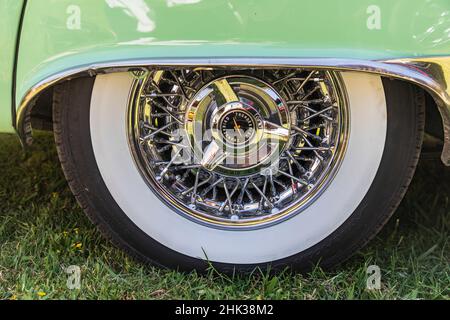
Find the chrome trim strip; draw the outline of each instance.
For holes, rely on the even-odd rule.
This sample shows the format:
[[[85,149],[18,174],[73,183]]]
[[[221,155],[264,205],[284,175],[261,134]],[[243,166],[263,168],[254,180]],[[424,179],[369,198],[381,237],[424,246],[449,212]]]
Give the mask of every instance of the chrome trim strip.
[[[12,126],[15,126],[15,121],[17,116],[16,103],[17,105],[16,98],[17,76],[17,71],[19,58],[20,44],[25,14],[26,8],[27,8],[28,0],[24,0],[22,4],[21,12],[17,31],[14,57],[13,68],[13,75],[11,95],[11,106],[10,106],[12,114]]]
[[[326,58],[322,59],[286,58],[210,58],[160,59],[125,61],[114,61],[96,64],[80,66],[76,68],[66,70],[52,76],[36,84],[26,94],[17,110],[16,129],[23,143],[30,143],[29,130],[26,119],[29,107],[33,105],[33,100],[45,89],[62,81],[84,75],[94,76],[98,74],[129,71],[140,69],[148,69],[154,66],[161,68],[202,66],[207,67],[213,66],[230,68],[235,67],[281,68],[285,67],[296,68],[330,69],[344,71],[355,71],[372,73],[404,80],[417,84],[429,92],[435,99],[442,117],[444,132],[444,144],[441,159],[445,165],[450,166],[450,56],[443,57],[429,57],[380,61],[355,60],[347,59],[334,59]]]

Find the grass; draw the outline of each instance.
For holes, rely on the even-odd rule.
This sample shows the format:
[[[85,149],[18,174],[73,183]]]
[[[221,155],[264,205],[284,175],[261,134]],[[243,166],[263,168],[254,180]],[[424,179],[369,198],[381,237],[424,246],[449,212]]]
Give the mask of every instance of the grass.
[[[67,186],[60,168],[51,135],[41,133],[28,154],[23,153],[16,137],[0,134],[0,299],[253,299],[450,299],[449,234],[450,212],[450,168],[443,167],[438,160],[421,161],[415,177],[406,197],[394,216],[380,234],[365,248],[334,271],[326,272],[318,268],[306,276],[287,272],[274,276],[269,276],[259,271],[249,276],[226,277],[211,270],[208,275],[186,274],[143,266],[105,241],[79,208]],[[81,290],[69,290],[66,285],[67,275],[63,269],[71,264],[81,266],[82,275]],[[366,290],[366,269],[371,263],[381,267],[381,290]]]

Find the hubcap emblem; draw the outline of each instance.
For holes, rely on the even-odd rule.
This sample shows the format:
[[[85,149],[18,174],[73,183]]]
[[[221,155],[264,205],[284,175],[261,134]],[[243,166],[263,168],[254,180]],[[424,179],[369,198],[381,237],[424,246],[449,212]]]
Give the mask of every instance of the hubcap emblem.
[[[225,142],[235,146],[248,144],[251,139],[255,134],[256,126],[256,119],[248,112],[244,109],[237,109],[231,111],[223,116],[219,122],[219,126],[221,130],[222,136]]]

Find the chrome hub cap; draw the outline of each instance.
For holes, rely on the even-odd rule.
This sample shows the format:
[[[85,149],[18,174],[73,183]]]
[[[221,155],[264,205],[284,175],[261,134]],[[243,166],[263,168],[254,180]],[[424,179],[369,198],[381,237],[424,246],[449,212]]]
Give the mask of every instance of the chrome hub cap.
[[[282,98],[267,84],[255,78],[249,77],[224,77],[215,80],[203,87],[193,98],[187,107],[185,119],[186,123],[185,130],[188,135],[191,146],[197,156],[195,160],[207,170],[232,177],[243,177],[252,175],[276,163],[289,138],[290,132],[290,125],[288,109]]]
[[[232,70],[197,68],[198,69],[153,70],[140,75],[135,82],[131,95],[129,109],[130,146],[138,168],[150,188],[170,207],[187,218],[208,226],[228,229],[265,227],[298,214],[323,192],[338,169],[346,148],[348,132],[348,113],[344,87],[338,75],[328,71],[293,69],[238,69]]]

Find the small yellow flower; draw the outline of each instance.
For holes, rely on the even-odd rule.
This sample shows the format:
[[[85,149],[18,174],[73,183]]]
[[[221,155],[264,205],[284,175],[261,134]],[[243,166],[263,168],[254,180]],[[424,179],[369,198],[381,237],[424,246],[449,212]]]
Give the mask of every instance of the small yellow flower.
[[[76,243],[72,246],[76,249],[81,249],[82,247],[82,243],[78,242]]]
[[[10,300],[17,300],[17,296],[16,295],[12,295],[9,299]]]
[[[73,229],[75,233],[76,234],[78,235],[79,233],[79,228],[75,228]]]
[[[45,292],[41,291],[40,291],[37,293],[39,297],[43,297],[47,295]]]
[[[52,198],[57,198],[58,197],[58,193],[56,192],[54,192],[51,194]]]
[[[69,236],[68,235],[68,232],[67,231],[63,231],[64,238],[65,237]]]

